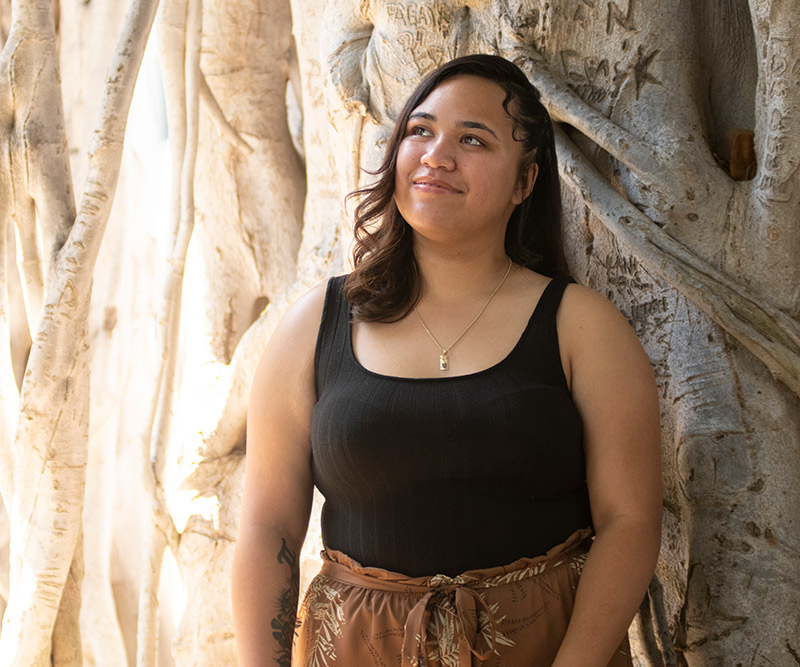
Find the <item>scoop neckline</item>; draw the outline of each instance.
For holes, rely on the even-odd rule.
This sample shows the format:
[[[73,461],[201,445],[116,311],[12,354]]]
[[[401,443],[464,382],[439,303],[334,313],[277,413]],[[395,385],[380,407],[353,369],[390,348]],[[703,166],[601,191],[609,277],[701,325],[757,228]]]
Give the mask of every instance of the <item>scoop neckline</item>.
[[[360,371],[374,378],[395,381],[424,382],[428,381],[439,382],[468,379],[478,377],[489,373],[497,369],[508,361],[518,350],[522,341],[529,330],[543,300],[548,291],[557,279],[552,277],[542,292],[527,322],[525,327],[512,348],[504,357],[487,368],[464,374],[448,376],[415,377],[409,376],[400,376],[384,374],[366,368],[358,359],[354,351],[352,331],[352,320],[349,315],[349,305],[348,309],[347,340],[347,351],[351,360]]]

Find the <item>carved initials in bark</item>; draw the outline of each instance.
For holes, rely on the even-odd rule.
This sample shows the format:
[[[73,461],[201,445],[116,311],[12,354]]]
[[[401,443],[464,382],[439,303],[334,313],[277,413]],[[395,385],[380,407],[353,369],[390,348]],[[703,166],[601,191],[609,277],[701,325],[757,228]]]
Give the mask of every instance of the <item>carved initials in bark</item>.
[[[606,31],[609,35],[613,34],[615,25],[618,25],[629,31],[635,31],[636,27],[633,21],[633,14],[636,0],[628,0],[628,7],[627,11],[623,13],[615,1],[608,2],[608,10],[606,27]]]

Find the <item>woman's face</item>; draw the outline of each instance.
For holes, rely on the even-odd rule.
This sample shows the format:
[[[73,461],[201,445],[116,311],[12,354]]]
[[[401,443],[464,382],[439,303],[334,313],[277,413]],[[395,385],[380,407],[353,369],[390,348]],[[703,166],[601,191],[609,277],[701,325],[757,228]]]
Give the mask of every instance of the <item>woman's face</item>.
[[[502,106],[506,92],[493,82],[476,76],[460,75],[444,81],[411,113],[398,153],[395,180],[395,202],[401,214],[418,235],[434,241],[452,241],[467,237],[472,240],[503,243],[507,222],[515,206],[527,196],[535,176],[535,167],[529,171],[528,178],[520,178],[521,144],[512,137],[513,122]]]

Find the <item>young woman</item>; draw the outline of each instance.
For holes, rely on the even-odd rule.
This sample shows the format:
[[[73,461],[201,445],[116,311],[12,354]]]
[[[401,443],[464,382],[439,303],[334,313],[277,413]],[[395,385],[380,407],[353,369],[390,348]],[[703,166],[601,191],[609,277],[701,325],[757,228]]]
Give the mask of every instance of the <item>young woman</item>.
[[[606,299],[566,278],[560,231],[560,202],[552,126],[536,91],[517,67],[500,57],[480,55],[453,60],[427,76],[410,98],[400,116],[376,184],[359,194],[353,272],[314,289],[291,308],[271,339],[255,376],[248,418],[247,463],[241,526],[234,564],[233,600],[236,643],[241,665],[487,665],[579,667],[630,665],[626,631],[651,579],[659,549],[661,506],[659,409],[650,363],[627,322]],[[307,527],[314,483],[326,497],[322,521],[325,550],[322,572],[313,580],[296,620],[298,556]]]

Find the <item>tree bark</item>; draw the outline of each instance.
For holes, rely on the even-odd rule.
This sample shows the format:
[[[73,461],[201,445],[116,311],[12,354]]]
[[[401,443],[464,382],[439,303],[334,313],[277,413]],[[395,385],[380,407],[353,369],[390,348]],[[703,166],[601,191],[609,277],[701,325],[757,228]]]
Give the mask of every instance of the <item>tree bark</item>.
[[[80,653],[80,637],[59,635],[59,648],[53,644],[53,627],[66,628],[68,634],[77,630],[77,589],[70,584],[68,595],[62,596],[69,569],[79,581],[82,564],[82,550],[76,547],[79,539],[87,452],[89,380],[87,327],[92,273],[116,185],[126,118],[155,3],[135,2],[127,20],[104,93],[100,119],[90,155],[88,184],[76,214],[66,147],[52,7],[29,1],[13,4],[12,27],[0,64],[15,100],[13,110],[18,134],[14,137],[21,150],[12,155],[24,169],[12,164],[15,174],[24,173],[28,180],[15,196],[25,204],[36,201],[36,223],[42,240],[45,275],[44,307],[41,317],[31,321],[37,332],[22,387],[10,486],[5,489],[11,520],[11,581],[0,651],[14,665],[50,664],[51,655],[69,665]],[[60,623],[55,620],[63,597]]]

